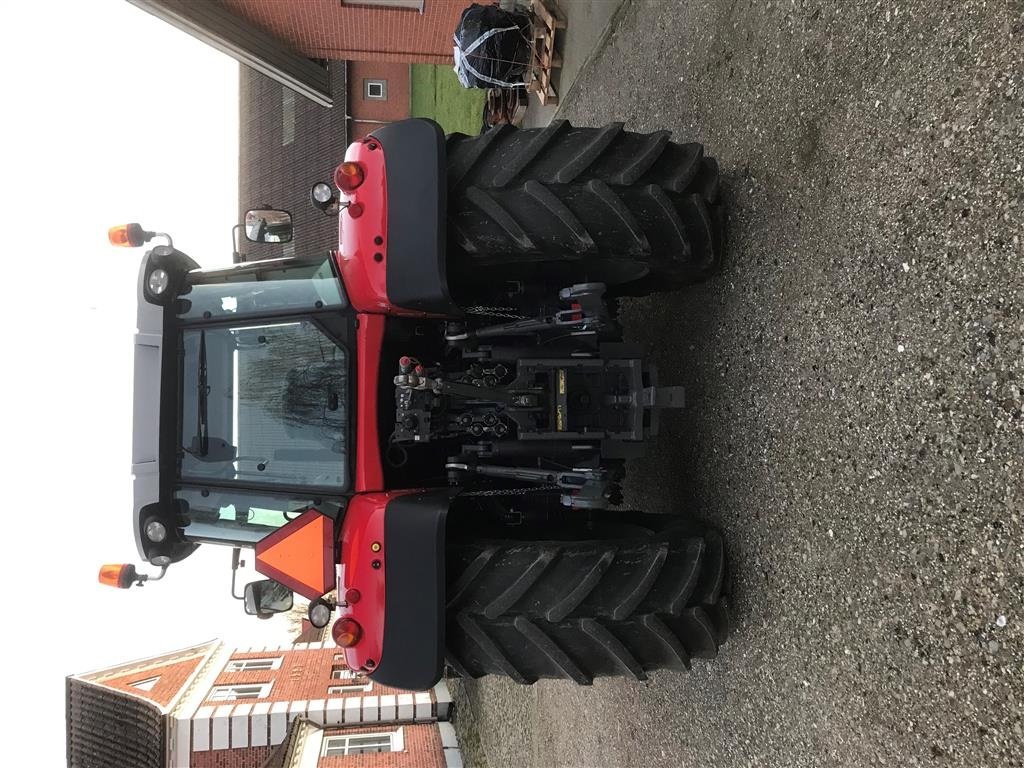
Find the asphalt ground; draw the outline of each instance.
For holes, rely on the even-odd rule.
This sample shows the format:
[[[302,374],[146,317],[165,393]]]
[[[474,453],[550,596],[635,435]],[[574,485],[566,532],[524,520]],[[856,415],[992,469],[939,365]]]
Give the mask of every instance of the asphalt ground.
[[[688,386],[688,410],[669,417],[650,457],[633,466],[627,501],[652,511],[698,515],[724,530],[734,566],[735,633],[716,660],[696,663],[691,673],[658,672],[645,683],[606,678],[587,688],[548,680],[526,688],[498,678],[467,683],[460,692],[479,728],[481,761],[491,766],[1024,766],[1024,416],[1024,2],[823,2],[803,1],[633,2],[625,7],[616,31],[584,71],[559,114],[583,125],[625,119],[632,130],[673,129],[678,139],[702,141],[719,160],[728,182],[730,252],[722,273],[710,282],[679,293],[630,302],[623,312],[630,332],[660,364],[663,382]]]
[[[562,58],[562,66],[552,69],[551,75],[553,84],[559,97],[563,99],[569,95],[576,79],[586,65],[592,52],[602,43],[604,34],[625,0],[558,0],[557,4],[565,17],[567,26],[556,33],[556,50]],[[536,93],[529,92],[529,104],[522,127],[526,128],[547,126],[558,112],[558,104],[542,105]]]

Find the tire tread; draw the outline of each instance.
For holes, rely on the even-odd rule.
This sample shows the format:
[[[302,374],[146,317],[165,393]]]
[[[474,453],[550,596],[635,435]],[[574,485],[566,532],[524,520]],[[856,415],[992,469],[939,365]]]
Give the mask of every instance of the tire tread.
[[[705,279],[720,264],[725,244],[725,217],[719,212],[721,177],[718,161],[705,155],[701,143],[674,143],[668,130],[644,134],[627,131],[618,121],[599,128],[581,128],[559,119],[544,128],[522,130],[503,125],[472,138],[456,133],[448,138],[449,258],[456,274],[472,274],[480,266],[509,268],[496,279],[510,281],[528,263],[556,264],[551,280],[598,281],[621,286],[620,294],[639,294],[668,290]],[[480,283],[467,277],[458,288],[471,291]],[[612,262],[637,261],[635,267],[612,267]]]
[[[451,667],[462,675],[500,674],[527,684],[542,678],[563,678],[587,685],[597,676],[625,674],[641,680],[653,669],[689,669],[693,659],[714,658],[730,631],[727,569],[724,542],[719,532],[669,524],[663,530],[625,540],[531,541],[482,541],[452,542],[449,551],[448,576],[452,594],[448,609],[447,656]]]

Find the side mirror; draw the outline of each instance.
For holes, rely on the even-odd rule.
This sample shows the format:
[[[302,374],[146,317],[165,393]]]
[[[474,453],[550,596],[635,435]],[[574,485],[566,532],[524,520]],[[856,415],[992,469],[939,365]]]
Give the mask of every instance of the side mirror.
[[[293,235],[292,215],[287,211],[274,209],[255,209],[246,212],[244,228],[247,239],[254,242],[263,243],[282,243],[291,242]]]
[[[291,610],[293,603],[293,594],[290,589],[276,581],[268,579],[247,583],[244,592],[244,606],[247,614],[265,618],[272,614]]]

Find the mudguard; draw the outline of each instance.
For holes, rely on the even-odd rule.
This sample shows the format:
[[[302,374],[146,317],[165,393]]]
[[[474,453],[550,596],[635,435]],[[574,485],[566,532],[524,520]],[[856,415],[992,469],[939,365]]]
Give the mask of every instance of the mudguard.
[[[339,214],[339,240],[338,265],[351,302],[358,311],[396,315],[453,317],[461,314],[449,296],[446,273],[446,219],[447,199],[445,139],[441,127],[431,120],[412,119],[385,125],[347,149],[345,159],[362,165],[365,181],[353,191],[341,197],[353,205]],[[360,214],[352,216],[357,206]]]
[[[453,491],[437,491],[407,491],[365,494],[354,497],[343,522],[341,556],[343,565],[338,594],[343,599],[348,589],[359,590],[359,600],[339,607],[339,616],[356,619],[364,631],[361,640],[344,651],[349,668],[365,671],[371,679],[384,685],[410,690],[424,690],[439,682],[443,669],[445,641],[445,522]]]

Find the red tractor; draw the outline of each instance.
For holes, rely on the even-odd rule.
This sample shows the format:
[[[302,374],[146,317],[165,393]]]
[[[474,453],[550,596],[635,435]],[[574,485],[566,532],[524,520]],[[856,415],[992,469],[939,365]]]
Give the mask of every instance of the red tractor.
[[[246,611],[260,616],[291,607],[293,592],[310,599],[310,620],[331,630],[351,667],[382,683],[422,690],[439,680],[446,664],[458,675],[507,675],[526,684],[543,677],[569,677],[582,685],[614,673],[643,678],[647,669],[689,667],[691,658],[714,656],[728,634],[727,565],[721,535],[685,519],[623,510],[621,485],[627,461],[641,456],[662,408],[681,406],[680,387],[662,387],[638,348],[624,342],[615,318],[616,298],[669,290],[703,279],[719,266],[726,214],[719,198],[719,168],[699,144],[675,144],[666,131],[638,135],[618,124],[580,129],[560,120],[541,131],[502,126],[477,137],[448,136],[422,118],[388,125],[350,146],[333,184],[316,184],[312,203],[339,218],[339,249],[325,254],[238,264],[209,271],[138,224],[111,229],[115,244],[138,246],[157,237],[141,266],[135,360],[133,491],[138,552],[161,571],[157,577],[105,565],[100,580],[123,587],[158,577],[202,543],[255,548],[256,568],[269,579],[245,587]],[[245,233],[251,240],[281,243],[292,238],[287,211],[249,211]]]

